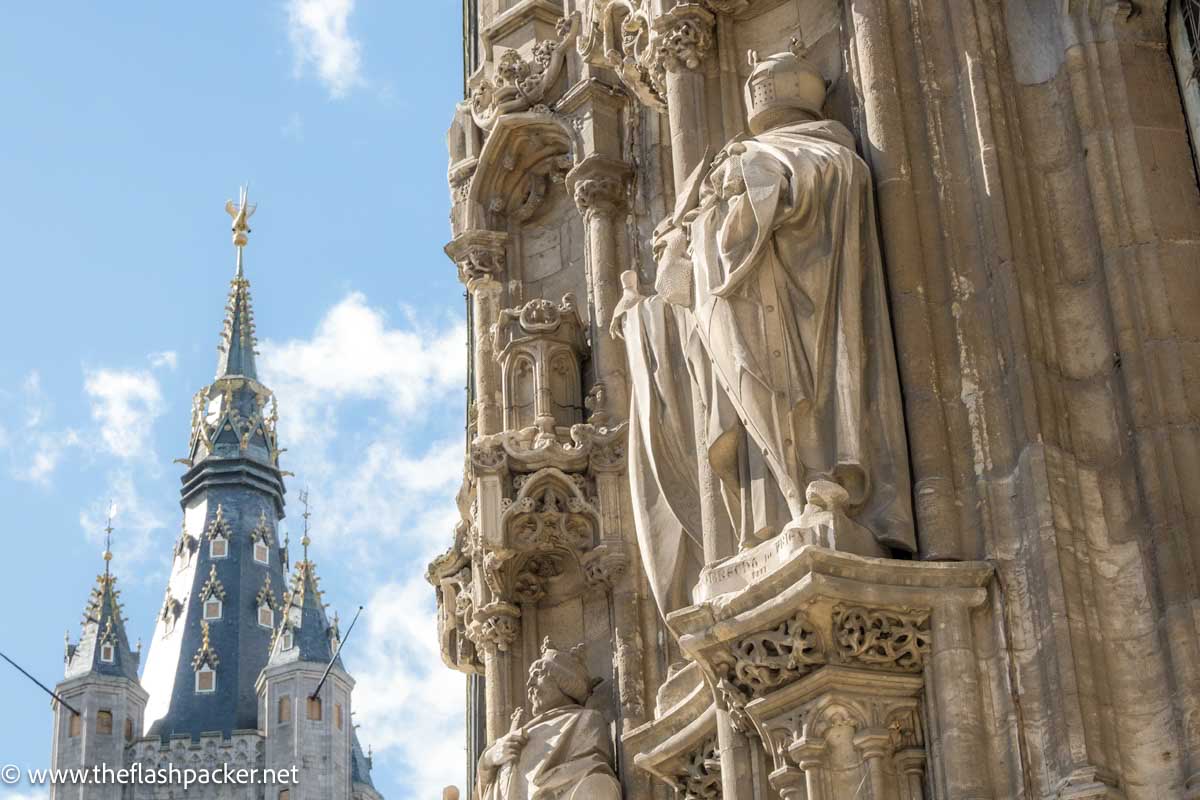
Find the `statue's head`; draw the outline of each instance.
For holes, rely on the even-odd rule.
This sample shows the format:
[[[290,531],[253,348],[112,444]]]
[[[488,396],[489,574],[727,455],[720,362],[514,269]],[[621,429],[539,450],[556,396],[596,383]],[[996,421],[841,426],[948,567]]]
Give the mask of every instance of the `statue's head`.
[[[782,124],[809,119],[821,119],[828,84],[817,67],[806,58],[807,51],[799,39],[793,38],[791,50],[761,58],[753,50],[748,54],[752,70],[744,88],[748,126],[752,134],[758,134]]]
[[[572,704],[583,705],[591,694],[593,685],[582,657],[583,646],[579,645],[570,651],[562,651],[554,648],[547,636],[542,645],[541,657],[531,665],[527,686],[527,694],[534,716],[559,707]]]

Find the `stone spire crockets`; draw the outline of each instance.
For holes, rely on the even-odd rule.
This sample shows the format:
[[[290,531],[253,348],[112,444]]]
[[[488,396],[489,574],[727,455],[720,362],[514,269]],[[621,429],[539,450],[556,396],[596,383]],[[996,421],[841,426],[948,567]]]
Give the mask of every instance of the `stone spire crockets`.
[[[192,430],[181,491],[184,527],[175,550],[175,560],[161,615],[150,648],[143,680],[151,695],[148,733],[163,736],[256,729],[257,725],[255,682],[266,662],[278,614],[277,587],[285,586],[286,558],[276,527],[283,515],[285,490],[276,437],[277,412],[273,393],[257,379],[253,315],[243,258],[253,207],[242,190],[238,202],[227,201],[237,259],[221,336],[216,378],[194,396]]]

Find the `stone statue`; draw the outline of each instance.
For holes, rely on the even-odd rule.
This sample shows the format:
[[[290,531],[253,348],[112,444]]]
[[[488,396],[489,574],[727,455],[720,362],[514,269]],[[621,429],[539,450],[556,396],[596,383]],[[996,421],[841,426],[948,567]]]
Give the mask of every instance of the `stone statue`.
[[[760,60],[752,54],[753,71],[744,88],[750,134],[726,145],[710,164],[699,167],[654,244],[659,268],[655,297],[642,298],[630,278],[618,308],[621,331],[627,340],[632,381],[631,479],[640,545],[663,612],[679,607],[673,588],[686,565],[684,540],[662,521],[668,517],[694,539],[698,539],[698,488],[677,459],[696,455],[687,451],[694,424],[703,434],[709,460],[743,550],[791,528],[804,528],[819,512],[839,515],[838,548],[875,556],[915,550],[904,425],[869,169],[856,153],[853,136],[841,123],[820,117],[827,87],[823,78],[795,42],[791,51]]]
[[[613,769],[608,726],[600,712],[582,707],[595,687],[576,649],[569,652],[554,649],[547,638],[543,643],[541,657],[530,666],[527,694],[533,717],[522,725],[523,708],[514,712],[510,731],[496,740],[479,758],[477,788],[481,800],[620,800],[622,793]]]

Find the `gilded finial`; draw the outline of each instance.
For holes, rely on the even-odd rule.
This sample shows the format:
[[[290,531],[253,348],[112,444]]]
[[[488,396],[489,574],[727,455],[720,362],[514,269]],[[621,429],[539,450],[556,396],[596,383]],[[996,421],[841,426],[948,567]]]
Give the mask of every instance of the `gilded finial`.
[[[236,273],[237,278],[243,278],[243,249],[248,242],[248,235],[251,231],[247,221],[256,210],[256,205],[248,203],[248,185],[240,188],[239,201],[235,204],[233,200],[226,200],[225,209],[232,219],[232,241],[237,250]]]

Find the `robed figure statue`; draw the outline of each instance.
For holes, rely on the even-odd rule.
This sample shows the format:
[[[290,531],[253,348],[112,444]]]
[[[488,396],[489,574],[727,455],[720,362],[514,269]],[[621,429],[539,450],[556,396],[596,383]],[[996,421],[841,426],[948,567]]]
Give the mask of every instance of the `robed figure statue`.
[[[836,505],[848,535],[836,547],[874,556],[915,550],[904,423],[869,168],[856,152],[854,137],[843,124],[820,117],[827,86],[821,74],[798,48],[758,60],[744,89],[750,134],[727,144],[693,185],[683,188],[671,230],[687,233],[688,286],[681,290],[674,279],[668,297],[641,298],[631,282],[619,308],[630,355],[633,390],[631,413],[631,480],[640,545],[663,612],[679,607],[679,569],[695,560],[697,514],[683,503],[663,502],[662,497],[698,498],[696,485],[681,486],[680,469],[653,452],[657,442],[687,448],[688,423],[702,430],[709,460],[743,549],[804,523],[806,510]],[[663,264],[660,259],[659,295],[663,295]],[[673,512],[651,517],[645,509]],[[679,530],[663,524],[669,516]]]

